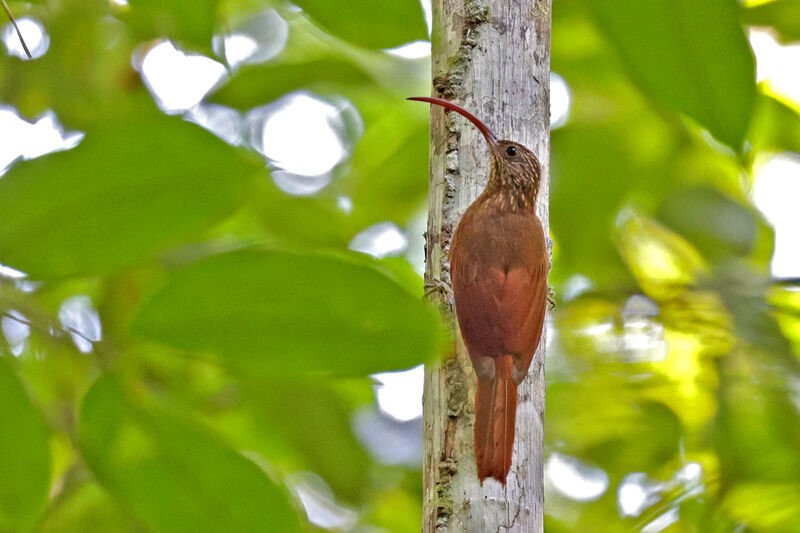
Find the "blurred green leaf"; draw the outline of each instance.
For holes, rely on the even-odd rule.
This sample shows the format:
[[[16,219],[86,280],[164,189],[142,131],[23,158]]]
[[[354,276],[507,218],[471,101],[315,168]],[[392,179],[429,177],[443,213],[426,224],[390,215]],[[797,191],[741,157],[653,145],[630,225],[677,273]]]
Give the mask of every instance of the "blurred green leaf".
[[[745,523],[738,522],[721,506],[709,498],[697,498],[681,502],[680,509],[680,523],[682,527],[677,531],[696,533],[729,533],[734,530],[743,533],[752,533],[752,529],[747,528]]]
[[[760,93],[758,98],[756,111],[749,137],[752,141],[757,153],[761,150],[788,150],[800,152],[800,114],[797,109],[786,104],[766,94]]]
[[[408,292],[414,296],[424,293],[424,280],[414,269],[406,258],[402,257],[386,257],[379,260],[375,265],[392,279],[405,288]]]
[[[106,533],[111,532],[146,533],[146,529],[115,501],[96,483],[84,483],[63,496],[59,501],[59,505],[53,510],[49,512],[40,530],[45,533]]]
[[[716,445],[719,456],[723,481],[728,487],[740,482],[793,483],[800,479],[800,456],[797,452],[800,447],[800,416],[792,400],[786,393],[791,386],[785,373],[775,371],[746,356],[745,350],[737,350],[720,361],[719,411],[716,429]]]
[[[279,189],[270,179],[262,189],[263,193],[257,199],[257,217],[262,228],[280,245],[287,246],[308,245],[312,246],[345,248],[357,230],[353,219],[338,206],[335,198],[321,195],[314,197],[292,196]]]
[[[158,37],[167,37],[178,42],[183,42],[198,50],[210,50],[212,38],[215,26],[219,0],[195,0],[188,2],[181,0],[129,0],[130,8],[121,10],[122,17],[129,25],[140,39],[150,39]]]
[[[394,99],[407,94],[411,87],[426,87],[431,65],[428,58],[411,60],[378,51],[361,49],[333,40],[304,16],[294,15],[287,18],[289,26],[289,38],[285,49],[274,59],[261,64],[245,66],[235,71],[231,79],[217,90],[211,99],[243,110],[252,108],[274,100],[287,93],[299,90],[309,90],[323,96],[344,96],[350,99],[366,99],[368,107],[373,97],[383,92],[392,92]],[[385,105],[378,108],[382,113],[385,109]]]
[[[352,198],[354,207],[353,216],[366,224],[389,220],[403,225],[423,207],[428,188],[428,170],[427,149],[429,142],[427,116],[422,114],[423,120],[415,121],[417,111],[407,102],[398,101],[394,108],[384,107],[384,115],[369,124],[364,136],[356,147],[351,161],[352,167],[346,186],[348,195]]]
[[[37,407],[41,410],[51,427],[56,430],[70,430],[74,427],[73,408],[80,400],[96,374],[96,368],[91,356],[79,352],[67,337],[60,343],[47,336],[45,331],[49,324],[42,321],[41,316],[31,315],[27,317],[35,321],[39,319],[39,324],[27,339],[25,349],[19,358],[18,375],[37,400]],[[46,357],[38,356],[46,353]]]
[[[551,209],[552,231],[556,239],[557,260],[564,269],[590,277],[602,286],[626,276],[624,268],[610,238],[615,217],[627,193],[639,177],[652,181],[652,176],[642,176],[632,157],[628,157],[625,146],[619,139],[619,126],[590,127],[576,125],[553,132],[553,177],[551,185]]]
[[[269,63],[245,67],[238,71],[231,80],[214,93],[211,100],[243,110],[249,109],[272,101],[287,93],[302,89],[307,89],[321,95],[331,95],[340,93],[342,88],[348,86],[366,86],[375,85],[373,80],[359,67],[349,60],[335,56],[312,59],[298,63]]]
[[[649,218],[629,210],[618,217],[616,232],[619,250],[631,273],[635,278],[645,294],[658,301],[667,300],[678,296],[683,292],[685,287],[692,284],[707,271],[707,264],[695,248],[681,236]]]
[[[243,374],[267,377],[304,374],[362,375],[381,371],[411,367],[438,355],[444,337],[437,313],[420,298],[415,298],[379,271],[356,260],[317,254],[305,254],[248,249],[210,257],[172,275],[165,287],[140,309],[132,324],[134,333],[190,351],[214,353],[227,366]]]
[[[14,374],[6,361],[0,355],[0,440],[0,531],[27,531],[33,524],[48,496],[51,472],[49,438],[47,426],[40,412],[36,409],[27,395],[22,384]]]
[[[721,141],[738,150],[742,146],[756,96],[754,59],[740,24],[736,3],[732,0],[678,0],[673,2],[630,0],[592,0],[587,3],[601,29],[615,47],[635,79],[652,97],[689,115]]]
[[[768,300],[770,280],[746,263],[738,262],[728,262],[718,267],[714,272],[719,294],[727,310],[731,313],[738,338],[756,349],[764,351],[759,358],[763,364],[765,356],[771,365],[776,365],[788,373],[800,371],[800,360],[792,351],[791,343],[782,333]]]
[[[646,471],[656,465],[663,465],[679,455],[681,438],[685,438],[683,428],[675,413],[662,403],[644,401],[638,404],[627,406],[629,411],[627,423],[630,424],[627,432],[616,431],[610,435],[608,440],[598,443],[585,451],[583,456],[615,472],[625,472]],[[598,425],[603,423],[599,413],[595,410]]]
[[[681,189],[670,196],[661,204],[658,213],[658,219],[687,239],[710,260],[719,262],[731,256],[746,256],[753,251],[758,235],[758,226],[760,222],[752,208],[747,207],[710,187]]]
[[[800,530],[800,508],[797,504],[800,499],[800,484],[794,483],[767,484],[763,483],[743,483],[735,486],[724,498],[723,506],[731,515],[749,526],[754,531],[769,533],[794,533]]]
[[[119,377],[104,374],[87,393],[81,412],[80,425],[81,445],[85,459],[95,475],[112,494],[135,512],[153,532],[239,531],[264,531],[265,526],[275,531],[296,532],[301,530],[296,512],[292,509],[285,491],[274,484],[260,468],[188,422],[187,415],[177,416],[156,405],[153,399],[126,388]]]
[[[797,285],[787,284],[786,286],[780,287],[773,287],[769,294],[769,303],[783,334],[793,345],[795,353],[800,353],[800,291],[797,290]]]
[[[613,375],[612,371],[620,367],[594,369],[598,377],[590,382],[585,380],[579,384],[571,383],[551,383],[548,387],[548,398],[551,402],[546,432],[548,442],[570,442],[564,452],[578,455],[614,472],[644,471],[668,461],[678,453],[680,440],[684,432],[680,421],[672,411],[662,403],[649,401],[638,395],[635,389]]]
[[[244,201],[257,168],[242,153],[194,125],[163,116],[155,116],[145,119],[130,119],[91,130],[77,148],[15,165],[0,182],[0,210],[5,218],[0,230],[0,261],[28,273],[34,280],[85,274],[105,274],[124,268],[203,230],[227,216]]]
[[[397,489],[379,494],[369,521],[382,529],[401,533],[419,530],[419,518],[422,513],[421,503],[415,496],[415,492]]]
[[[322,27],[331,33],[345,40],[366,48],[390,48],[413,41],[427,39],[427,31],[421,3],[417,0],[373,0],[355,3],[344,0],[292,0],[299,6]]]
[[[387,94],[395,103],[405,96],[426,90],[429,83],[430,61],[429,57],[408,59],[377,51],[360,49],[333,42],[303,16],[289,17],[289,42],[284,50],[277,58],[261,64],[245,66],[235,71],[230,80],[218,88],[212,96],[212,100],[243,110],[249,109],[272,101],[287,93],[299,90],[308,90],[322,96],[343,96],[357,103],[360,111],[373,107],[382,114],[386,112]],[[375,107],[374,102],[383,104]]]
[[[760,3],[742,10],[742,21],[746,24],[757,26],[771,26],[776,30],[783,41],[790,42],[800,40],[800,0],[776,0]]]
[[[287,382],[270,381],[247,384],[245,389],[249,402],[254,408],[254,414],[260,422],[259,426],[281,434],[304,463],[307,470],[313,471],[325,479],[338,497],[350,502],[362,501],[368,486],[368,471],[371,464],[370,458],[353,434],[350,425],[350,412],[343,404],[341,398],[324,383],[316,381],[307,382]]]

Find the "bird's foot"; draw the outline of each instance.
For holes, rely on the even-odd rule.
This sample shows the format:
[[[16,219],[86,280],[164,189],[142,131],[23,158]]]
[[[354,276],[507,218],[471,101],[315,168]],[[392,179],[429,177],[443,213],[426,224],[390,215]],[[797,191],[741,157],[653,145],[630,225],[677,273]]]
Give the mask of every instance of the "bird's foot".
[[[429,282],[427,280],[424,287],[424,296],[429,299],[431,295],[438,293],[438,294],[442,295],[443,299],[452,306],[454,301],[454,295],[453,290],[450,284],[440,279],[435,279]]]
[[[548,310],[552,310],[554,309],[556,305],[555,298],[555,292],[553,288],[548,286],[547,296],[546,297]]]

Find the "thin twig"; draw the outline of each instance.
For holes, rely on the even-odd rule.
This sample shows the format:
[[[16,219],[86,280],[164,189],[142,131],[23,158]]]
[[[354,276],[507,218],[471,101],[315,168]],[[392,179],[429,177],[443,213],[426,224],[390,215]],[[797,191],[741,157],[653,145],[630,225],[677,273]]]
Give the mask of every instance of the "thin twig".
[[[40,324],[22,316],[16,315],[9,311],[3,311],[0,315],[15,321],[63,342],[68,345],[72,346],[72,341],[68,339],[69,334],[73,334],[90,343],[94,346],[99,342],[97,339],[92,339],[76,329],[68,326],[59,326],[51,322],[44,324]]]
[[[28,48],[19,28],[11,12],[6,0],[2,0],[3,6],[17,34],[23,48],[29,60],[33,59],[32,55]]]

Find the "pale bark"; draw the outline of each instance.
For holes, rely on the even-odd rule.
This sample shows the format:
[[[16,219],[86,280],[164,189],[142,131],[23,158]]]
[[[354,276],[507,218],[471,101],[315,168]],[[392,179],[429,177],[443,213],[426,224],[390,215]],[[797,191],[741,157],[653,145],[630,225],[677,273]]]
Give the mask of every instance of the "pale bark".
[[[477,478],[473,444],[475,376],[459,334],[455,331],[456,351],[449,358],[426,368],[424,408],[424,489],[423,532],[474,533],[509,531],[538,533],[543,531],[543,473],[542,448],[545,399],[544,362],[545,344],[542,340],[526,380],[520,385],[513,462],[505,491],[501,484],[489,479],[481,486]],[[499,137],[518,141],[537,152],[544,172],[536,210],[548,232],[549,162],[549,89],[551,0],[433,0],[433,95],[458,102],[484,121]],[[450,239],[461,215],[482,190],[487,181],[490,163],[487,146],[481,134],[468,122],[454,113],[447,115],[440,106],[431,106],[431,146],[429,208],[426,262],[426,283],[449,282],[448,252]],[[442,296],[444,312],[452,313],[447,296]]]

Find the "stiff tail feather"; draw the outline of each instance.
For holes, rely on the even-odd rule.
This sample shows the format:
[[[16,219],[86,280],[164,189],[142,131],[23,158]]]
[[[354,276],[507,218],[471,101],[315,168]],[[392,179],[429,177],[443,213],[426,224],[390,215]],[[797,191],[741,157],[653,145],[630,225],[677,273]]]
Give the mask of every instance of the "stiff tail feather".
[[[504,485],[511,465],[514,440],[517,399],[517,386],[512,379],[513,358],[509,355],[494,358],[495,370],[493,377],[478,377],[474,428],[475,446],[478,474],[481,484],[487,477],[493,477]]]

